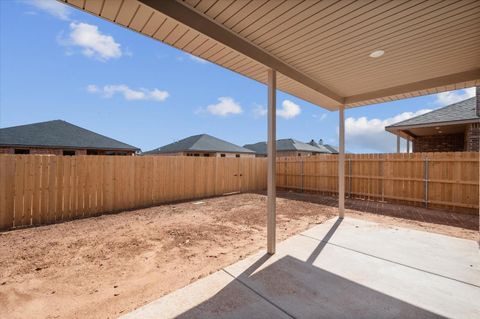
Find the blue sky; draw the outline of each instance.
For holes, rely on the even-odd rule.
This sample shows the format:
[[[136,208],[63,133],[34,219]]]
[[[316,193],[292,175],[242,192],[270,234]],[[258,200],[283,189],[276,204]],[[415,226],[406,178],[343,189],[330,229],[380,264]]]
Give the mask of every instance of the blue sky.
[[[240,145],[266,140],[266,118],[264,112],[267,101],[266,87],[262,84],[205,61],[194,58],[178,50],[88,14],[72,9],[52,0],[0,1],[0,128],[56,119],[61,119],[147,150],[169,143],[194,134],[207,133]],[[346,148],[353,152],[374,152],[395,151],[395,138],[382,130],[384,126],[473,95],[473,89],[469,89],[346,110]],[[338,113],[328,111],[282,92],[277,93],[278,106],[277,137],[302,140],[321,139],[335,146],[338,142]]]

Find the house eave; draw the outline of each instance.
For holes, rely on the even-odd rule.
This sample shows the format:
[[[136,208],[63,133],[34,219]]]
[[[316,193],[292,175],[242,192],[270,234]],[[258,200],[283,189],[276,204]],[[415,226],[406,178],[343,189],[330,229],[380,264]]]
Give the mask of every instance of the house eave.
[[[435,122],[422,124],[412,125],[402,125],[386,126],[385,129],[386,130],[392,133],[394,133],[394,131],[410,129],[416,128],[429,127],[437,126],[454,125],[465,124],[476,123],[480,122],[480,121],[479,117],[474,119],[462,120],[455,121],[451,121]]]

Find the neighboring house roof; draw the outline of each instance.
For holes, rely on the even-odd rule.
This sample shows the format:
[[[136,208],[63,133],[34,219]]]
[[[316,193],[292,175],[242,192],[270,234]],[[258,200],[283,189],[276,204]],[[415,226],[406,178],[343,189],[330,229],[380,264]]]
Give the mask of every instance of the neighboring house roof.
[[[206,152],[214,152],[237,153],[254,153],[253,151],[236,145],[223,140],[217,138],[207,134],[203,134],[199,135],[191,136],[186,138],[150,151],[144,152],[143,154],[150,154],[173,153],[193,151]]]
[[[0,129],[0,145],[5,146],[12,146],[54,148],[67,148],[94,149],[121,150],[128,150],[135,151],[140,150],[133,146],[82,128],[62,120],[55,120],[5,128]]]
[[[316,142],[316,141],[312,139],[308,144],[313,145],[311,146],[319,147],[320,144]]]
[[[331,153],[336,154],[340,153],[339,152],[339,151],[338,147],[327,144],[323,144],[324,147],[328,149]]]
[[[293,139],[281,139],[277,141],[276,149],[277,147],[277,152],[288,151],[299,151],[317,153],[332,153],[322,145],[315,146]],[[262,155],[267,155],[267,146],[266,142],[257,142],[259,143],[243,145],[244,147],[253,151],[257,154]]]
[[[266,142],[260,142],[252,144],[247,144],[242,147],[252,150],[255,153],[259,155],[266,155],[267,153],[267,146]],[[277,147],[277,152],[278,150],[278,145]]]
[[[313,139],[307,144],[309,144],[316,147],[323,148],[324,148],[329,152],[333,154],[338,154],[339,152],[337,147],[327,144],[323,144],[322,140],[320,140],[320,143],[318,143],[314,140]]]
[[[436,124],[453,122],[470,121],[480,120],[480,117],[476,113],[476,98],[474,97],[449,105],[415,117],[388,126],[385,128],[392,128],[408,126],[409,127],[422,125],[423,126],[431,124]]]

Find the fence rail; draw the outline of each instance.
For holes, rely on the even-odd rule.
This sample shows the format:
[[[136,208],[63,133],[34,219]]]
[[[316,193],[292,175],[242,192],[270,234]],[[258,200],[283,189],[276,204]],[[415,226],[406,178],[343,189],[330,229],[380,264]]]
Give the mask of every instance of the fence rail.
[[[478,213],[479,205],[479,154],[475,152],[453,152],[451,153],[353,154],[346,154],[345,169],[345,186],[346,196],[373,200],[397,202],[450,209],[456,211],[474,212]],[[338,158],[334,155],[322,155],[311,157],[285,157],[277,159],[277,186],[286,189],[329,193],[336,194],[338,190]]]
[[[0,231],[17,227],[54,223],[77,218],[82,218],[129,209],[146,207],[168,202],[213,196],[234,192],[246,192],[266,189],[267,162],[265,158],[223,158],[135,156],[129,157],[101,156],[0,155]],[[459,153],[368,154],[347,154],[345,165],[345,190],[348,197],[362,198],[379,201],[398,202],[429,207],[447,208],[456,211],[479,212],[479,153]],[[312,157],[286,157],[277,159],[277,186],[286,189],[336,194],[338,190],[338,160],[336,155],[321,155]]]
[[[84,218],[105,213],[150,206],[162,203],[190,199],[220,195],[225,193],[254,191],[266,189],[266,159],[254,158],[213,158],[134,156],[130,157],[114,156],[57,156],[35,155],[0,155],[0,229],[4,230],[16,227],[47,224],[78,218]]]

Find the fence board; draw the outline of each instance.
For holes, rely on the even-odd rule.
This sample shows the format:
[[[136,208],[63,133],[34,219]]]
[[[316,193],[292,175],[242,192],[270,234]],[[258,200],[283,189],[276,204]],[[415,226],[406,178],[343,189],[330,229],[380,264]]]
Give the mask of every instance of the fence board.
[[[10,157],[0,157],[0,229],[5,228],[12,227],[14,220],[14,208],[15,186],[15,163],[14,158]]]

